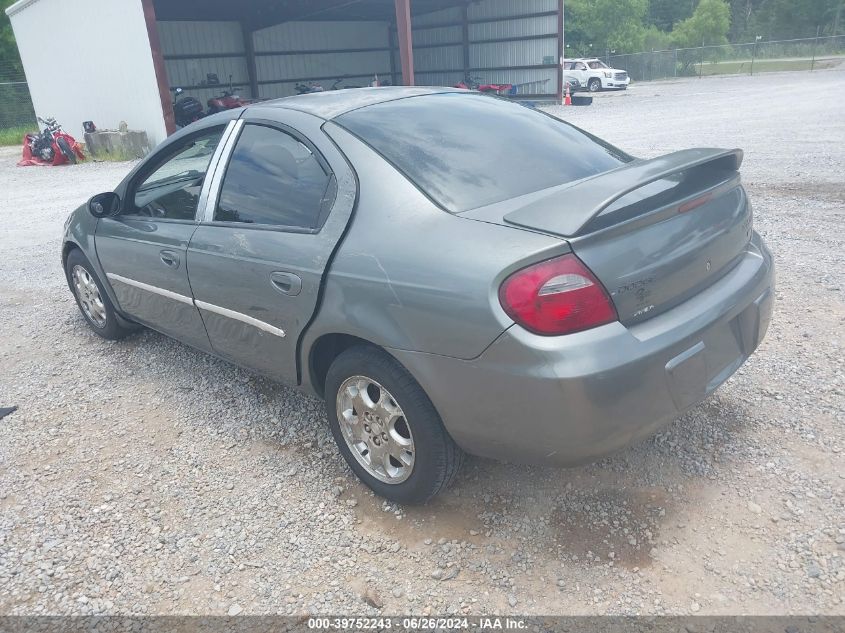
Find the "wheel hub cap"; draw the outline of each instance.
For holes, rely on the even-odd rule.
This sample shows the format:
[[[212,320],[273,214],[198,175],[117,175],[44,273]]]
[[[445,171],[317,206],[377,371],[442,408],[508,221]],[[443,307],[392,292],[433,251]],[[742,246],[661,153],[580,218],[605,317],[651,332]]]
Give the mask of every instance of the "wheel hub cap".
[[[97,327],[102,328],[106,326],[107,318],[106,310],[99,289],[90,273],[81,266],[77,265],[73,267],[72,276],[73,285],[80,304],[84,313],[91,323]]]
[[[397,484],[406,480],[412,472],[415,458],[415,450],[413,436],[402,409],[390,393],[376,381],[362,376],[355,376],[346,380],[341,386],[337,395],[337,413],[339,425],[347,445],[355,458],[370,475],[385,483]]]

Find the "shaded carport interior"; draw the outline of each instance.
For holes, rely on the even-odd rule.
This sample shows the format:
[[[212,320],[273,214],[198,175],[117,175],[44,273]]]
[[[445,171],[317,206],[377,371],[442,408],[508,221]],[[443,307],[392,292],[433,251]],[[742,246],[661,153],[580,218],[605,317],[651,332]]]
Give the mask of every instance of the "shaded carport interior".
[[[518,99],[562,100],[563,0],[237,0],[143,0],[168,131],[173,131],[172,95],[177,86],[204,102],[232,83],[241,88],[241,95],[257,98],[275,98],[295,94],[296,83],[316,82],[328,90],[340,79],[340,86],[368,86],[376,76],[384,83],[396,85],[453,85],[470,75],[491,83],[512,83],[519,87]],[[208,74],[217,75],[221,85],[208,85]]]

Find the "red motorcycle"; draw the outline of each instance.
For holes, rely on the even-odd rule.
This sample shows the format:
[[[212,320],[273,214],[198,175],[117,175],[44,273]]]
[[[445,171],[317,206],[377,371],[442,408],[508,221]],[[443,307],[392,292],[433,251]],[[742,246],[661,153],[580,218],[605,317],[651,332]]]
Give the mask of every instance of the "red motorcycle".
[[[38,121],[44,125],[45,129],[38,133],[29,133],[24,137],[22,160],[17,164],[21,166],[30,166],[35,165],[42,166],[49,165],[56,166],[68,163],[75,164],[80,160],[84,161],[85,157],[78,142],[70,135],[66,133],[54,118],[42,119],[39,116]]]
[[[209,99],[207,103],[209,109],[208,114],[213,114],[227,110],[243,107],[256,103],[256,100],[242,98],[234,91],[237,89],[232,86],[232,79],[230,75],[230,80],[228,89],[223,91],[222,95]]]
[[[484,93],[494,93],[500,95],[505,95],[512,96],[516,94],[517,88],[512,84],[486,84],[480,83],[480,78],[476,77],[467,77],[453,87],[464,89],[472,90]]]

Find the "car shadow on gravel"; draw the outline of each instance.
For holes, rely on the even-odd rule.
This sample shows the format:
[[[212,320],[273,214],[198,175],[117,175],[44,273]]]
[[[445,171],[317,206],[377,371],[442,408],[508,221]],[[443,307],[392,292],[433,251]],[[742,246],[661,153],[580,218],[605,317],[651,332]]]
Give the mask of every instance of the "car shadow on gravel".
[[[361,530],[373,534],[388,534],[410,547],[430,539],[492,545],[505,554],[520,559],[523,542],[530,541],[536,563],[566,561],[583,565],[612,564],[629,569],[649,567],[660,546],[663,527],[686,520],[685,515],[697,513],[708,496],[708,489],[723,470],[735,467],[732,460],[743,453],[745,430],[750,417],[743,405],[728,395],[712,397],[680,418],[657,436],[596,463],[574,468],[560,468],[516,465],[469,457],[454,486],[424,506],[400,509],[407,521],[396,522],[394,510],[357,483],[352,484],[348,493],[363,502],[356,508]]]
[[[533,548],[547,561],[564,560],[587,565],[612,563],[630,569],[647,567],[652,561],[665,523],[696,508],[709,481],[718,478],[743,452],[745,428],[754,420],[740,400],[731,394],[730,385],[678,419],[656,436],[598,462],[581,467],[563,468],[516,465],[470,457],[452,487],[424,506],[400,508],[377,497],[357,481],[332,444],[320,401],[150,332],[119,344],[142,364],[168,364],[169,373],[151,378],[152,386],[179,408],[177,417],[200,433],[223,434],[248,444],[261,478],[296,476],[300,458],[325,464],[320,473],[311,472],[309,485],[321,490],[327,499],[353,509],[358,519],[356,529],[366,534],[388,535],[410,547],[422,547],[426,539],[474,543],[492,547],[502,556],[520,556],[521,544],[529,537]]]

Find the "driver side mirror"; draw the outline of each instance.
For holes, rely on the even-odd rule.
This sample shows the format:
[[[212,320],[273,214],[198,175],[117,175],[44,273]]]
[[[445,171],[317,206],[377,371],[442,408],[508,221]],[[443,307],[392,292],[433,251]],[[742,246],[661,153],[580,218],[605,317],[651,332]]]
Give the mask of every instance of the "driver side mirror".
[[[94,196],[89,200],[88,205],[89,212],[96,218],[112,217],[118,214],[120,210],[121,202],[120,198],[115,192],[106,192]]]

